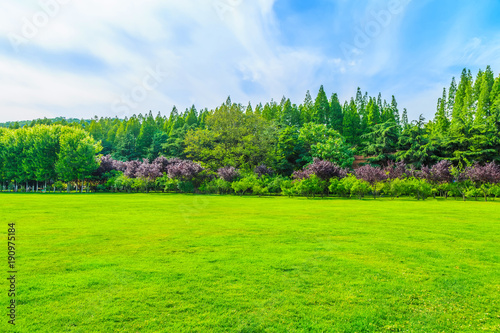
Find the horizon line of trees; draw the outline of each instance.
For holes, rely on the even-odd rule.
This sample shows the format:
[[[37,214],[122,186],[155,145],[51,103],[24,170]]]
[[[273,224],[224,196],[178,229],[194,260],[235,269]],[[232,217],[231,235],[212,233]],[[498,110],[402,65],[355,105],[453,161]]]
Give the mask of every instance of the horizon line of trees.
[[[98,155],[109,155],[115,160],[125,162],[147,160],[152,161],[162,156],[168,159],[190,160],[209,170],[232,167],[249,173],[262,164],[268,166],[277,174],[288,177],[319,159],[331,162],[343,168],[351,168],[355,154],[368,156],[368,164],[385,167],[401,160],[419,170],[446,160],[463,171],[477,163],[481,165],[500,161],[500,75],[496,79],[489,65],[485,71],[479,70],[475,80],[469,70],[463,69],[458,86],[454,77],[449,88],[438,101],[435,118],[428,122],[421,116],[417,121],[408,122],[406,110],[400,115],[395,96],[389,103],[380,96],[372,97],[358,89],[357,94],[342,106],[335,93],[328,99],[322,85],[314,101],[308,91],[303,103],[297,106],[284,96],[279,104],[273,101],[253,107],[234,103],[229,99],[214,110],[203,109],[199,113],[194,106],[181,114],[174,108],[168,117],[150,113],[123,119],[113,118],[95,118],[89,121],[75,121],[39,119],[21,127],[11,123],[10,129],[0,128],[0,179],[3,183],[37,187],[42,183],[71,182],[82,189],[85,181],[95,180],[100,161]]]

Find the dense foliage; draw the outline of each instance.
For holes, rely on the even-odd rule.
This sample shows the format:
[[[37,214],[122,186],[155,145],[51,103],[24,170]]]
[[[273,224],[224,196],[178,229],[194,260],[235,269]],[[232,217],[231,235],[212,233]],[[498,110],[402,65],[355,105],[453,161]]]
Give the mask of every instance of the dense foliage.
[[[406,109],[400,114],[395,97],[389,103],[380,96],[372,97],[358,89],[355,97],[341,105],[335,93],[329,100],[322,86],[314,100],[308,91],[303,103],[297,106],[284,96],[279,104],[274,101],[252,107],[234,103],[230,99],[214,110],[198,110],[193,106],[180,114],[175,106],[169,116],[146,114],[123,119],[113,118],[95,118],[91,120],[40,119],[27,123],[9,123],[7,128],[0,128],[0,180],[4,189],[37,191],[41,182],[45,190],[51,189],[109,190],[173,190],[187,192],[230,193],[327,195],[331,193],[342,195],[387,194],[410,193],[401,189],[402,185],[418,188],[416,197],[423,198],[429,195],[428,184],[439,196],[494,196],[497,190],[496,162],[500,162],[500,76],[495,79],[489,66],[485,71],[480,70],[475,79],[465,68],[457,85],[455,78],[439,100],[435,117],[427,123],[422,116],[416,121],[409,123]],[[352,171],[355,154],[366,156],[368,164]],[[331,178],[343,183],[332,187]]]

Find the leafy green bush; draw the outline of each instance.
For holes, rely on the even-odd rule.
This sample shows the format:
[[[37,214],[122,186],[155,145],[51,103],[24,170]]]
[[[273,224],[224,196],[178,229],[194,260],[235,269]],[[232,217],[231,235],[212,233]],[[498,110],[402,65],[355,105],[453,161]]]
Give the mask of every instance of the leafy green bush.
[[[289,179],[284,177],[280,175],[272,177],[268,176],[262,176],[260,179],[262,186],[267,187],[269,193],[274,194],[278,194],[282,193],[282,185],[289,181]]]
[[[252,188],[252,191],[254,195],[258,195],[260,198],[260,196],[269,194],[269,191],[267,187],[263,187],[263,186],[259,184],[255,184]]]
[[[234,192],[231,186],[231,182],[225,181],[224,179],[216,178],[218,179],[206,180],[200,185],[199,189],[201,193],[212,194],[229,194]]]
[[[293,186],[293,181],[289,179],[286,179],[282,181],[280,185],[281,192],[282,194],[290,197],[294,195]]]
[[[372,189],[370,185],[367,181],[356,179],[357,180],[350,183],[351,185],[350,191],[351,197],[356,196],[361,200],[365,195],[369,193]]]
[[[167,192],[176,192],[179,190],[178,186],[179,180],[175,179],[171,179],[167,177],[168,178],[164,180],[164,190]]]
[[[402,179],[397,178],[392,180],[391,181],[391,182],[386,184],[385,193],[387,193],[393,200],[395,197],[399,197],[408,193],[408,185],[406,180],[402,180]]]
[[[194,193],[195,191],[195,187],[192,181],[178,181],[177,184],[177,188],[180,192],[185,193]]]
[[[340,180],[336,178],[330,180],[330,184],[329,189],[331,193],[335,195],[346,196],[356,196],[360,199],[366,194],[370,192],[371,189],[369,184],[365,181],[357,179],[354,175],[350,174],[348,176]]]
[[[422,199],[423,200],[427,199],[428,197],[432,195],[432,186],[426,180],[422,179],[412,178],[410,178],[405,181],[406,185],[407,183],[409,193],[407,193],[412,195],[418,200]]]
[[[239,180],[232,183],[231,184],[232,189],[241,196],[248,192],[252,190],[255,185],[260,185],[256,175],[254,174],[250,174]]]
[[[322,180],[314,174],[309,177],[301,180],[295,181],[292,189],[295,196],[296,195],[300,195],[308,197],[310,196],[314,197],[317,195],[323,196],[327,187],[327,182]]]
[[[500,195],[500,184],[497,184],[493,186],[489,189],[489,194],[495,198],[499,197]]]

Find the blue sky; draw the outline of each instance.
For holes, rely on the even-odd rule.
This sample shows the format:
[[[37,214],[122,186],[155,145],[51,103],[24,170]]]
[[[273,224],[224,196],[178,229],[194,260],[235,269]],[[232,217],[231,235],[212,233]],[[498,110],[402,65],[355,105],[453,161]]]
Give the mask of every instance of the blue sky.
[[[220,104],[230,95],[233,101],[245,104],[281,100],[283,95],[300,105],[308,89],[314,98],[321,84],[329,94],[337,92],[343,101],[354,95],[358,86],[371,95],[381,94],[388,100],[395,94],[400,108],[407,108],[412,120],[423,114],[428,119],[432,118],[443,87],[448,87],[452,76],[459,76],[463,67],[470,68],[475,73],[490,64],[497,76],[500,69],[500,2],[492,0],[467,1],[461,0],[369,0],[365,1],[331,0],[304,1],[294,0],[193,0],[189,1],[153,0],[142,1],[52,0],[3,2],[0,17],[0,121],[19,120],[60,116],[82,118],[101,116],[121,117],[152,111],[168,114],[174,105],[183,110],[193,104],[198,108],[213,108]]]

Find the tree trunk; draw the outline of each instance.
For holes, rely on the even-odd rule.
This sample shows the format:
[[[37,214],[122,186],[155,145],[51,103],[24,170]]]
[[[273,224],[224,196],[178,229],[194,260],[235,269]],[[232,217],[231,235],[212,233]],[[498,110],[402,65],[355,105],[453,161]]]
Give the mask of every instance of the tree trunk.
[[[71,189],[71,186],[69,182],[67,184],[67,193],[70,193]]]

